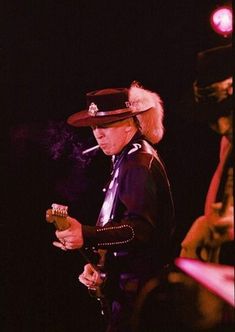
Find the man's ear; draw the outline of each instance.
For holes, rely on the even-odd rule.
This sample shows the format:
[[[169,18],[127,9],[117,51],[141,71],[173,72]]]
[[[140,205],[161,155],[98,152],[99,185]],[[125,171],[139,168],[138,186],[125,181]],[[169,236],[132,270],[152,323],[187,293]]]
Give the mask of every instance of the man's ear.
[[[126,119],[128,120],[127,124],[125,128],[125,132],[127,132],[127,133],[131,131],[132,131],[135,126],[133,118],[128,118],[130,119]]]

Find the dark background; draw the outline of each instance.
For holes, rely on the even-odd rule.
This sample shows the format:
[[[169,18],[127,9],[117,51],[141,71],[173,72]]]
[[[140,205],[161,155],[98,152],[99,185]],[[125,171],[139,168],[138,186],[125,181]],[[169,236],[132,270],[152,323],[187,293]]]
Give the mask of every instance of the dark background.
[[[4,80],[2,100],[7,100],[2,112],[3,124],[3,167],[1,241],[3,248],[1,289],[4,295],[1,310],[1,331],[48,332],[99,331],[102,326],[97,302],[88,296],[85,287],[80,284],[77,279],[84,262],[77,252],[63,252],[53,247],[54,229],[44,219],[46,209],[54,202],[68,205],[70,213],[83,223],[94,224],[102,199],[102,187],[109,173],[109,160],[99,152],[86,158],[81,158],[80,150],[95,144],[89,129],[76,130],[67,126],[65,121],[68,116],[84,107],[86,92],[107,87],[129,86],[134,79],[140,81],[145,88],[158,92],[164,101],[166,133],[158,148],[168,170],[175,202],[177,226],[172,250],[177,255],[180,242],[194,219],[202,213],[206,191],[218,158],[219,138],[206,124],[197,123],[191,100],[191,87],[196,74],[196,56],[198,51],[228,43],[229,39],[218,35],[210,28],[209,17],[212,10],[226,1],[207,0],[155,1],[80,1],[8,1],[3,18],[4,28],[2,54],[3,63],[2,70]]]

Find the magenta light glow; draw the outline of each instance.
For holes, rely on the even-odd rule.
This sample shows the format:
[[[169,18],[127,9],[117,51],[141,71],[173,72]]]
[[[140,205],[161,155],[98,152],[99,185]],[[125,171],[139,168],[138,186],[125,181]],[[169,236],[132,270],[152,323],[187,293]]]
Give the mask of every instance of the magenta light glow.
[[[233,18],[232,9],[228,7],[220,7],[213,11],[211,15],[210,20],[211,25],[215,32],[226,37],[232,33],[233,27]]]
[[[213,263],[207,263],[200,261],[196,259],[184,258],[180,257],[175,259],[175,265],[187,274],[204,286],[204,287],[224,300],[234,307],[235,307],[235,299],[234,270],[233,266],[224,265]]]

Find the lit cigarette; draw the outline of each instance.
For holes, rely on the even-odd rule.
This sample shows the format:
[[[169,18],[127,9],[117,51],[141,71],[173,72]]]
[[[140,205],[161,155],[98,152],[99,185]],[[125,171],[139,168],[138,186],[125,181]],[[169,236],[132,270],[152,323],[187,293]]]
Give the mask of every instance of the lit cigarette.
[[[99,145],[95,145],[97,146],[94,146],[83,151],[82,152],[83,155],[93,151],[99,149]]]

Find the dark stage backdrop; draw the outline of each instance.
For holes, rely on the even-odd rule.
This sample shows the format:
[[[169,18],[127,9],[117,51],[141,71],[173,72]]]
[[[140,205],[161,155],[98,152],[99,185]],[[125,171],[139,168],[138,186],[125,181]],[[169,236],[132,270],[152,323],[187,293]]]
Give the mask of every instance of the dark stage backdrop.
[[[99,152],[86,158],[81,157],[81,150],[95,144],[89,129],[75,130],[67,126],[65,121],[68,116],[84,107],[85,93],[96,89],[127,86],[134,80],[140,81],[144,87],[158,92],[163,99],[165,111],[165,136],[158,148],[168,170],[176,209],[176,231],[172,251],[177,255],[180,242],[196,216],[202,213],[204,200],[210,177],[217,161],[219,138],[206,125],[195,123],[193,107],[190,102],[191,87],[195,76],[195,62],[197,51],[229,42],[211,31],[208,18],[211,10],[220,2],[200,0],[164,1],[80,1],[8,1],[4,22],[5,36],[1,50],[4,63],[2,69],[5,80],[2,89],[6,106],[1,112],[4,126],[3,149],[3,169],[1,235],[3,254],[1,261],[3,301],[1,308],[1,332],[73,332],[102,331],[98,302],[89,297],[84,286],[80,285],[77,278],[83,267],[83,260],[77,252],[63,252],[53,247],[54,228],[45,222],[45,211],[54,202],[68,205],[70,214],[85,223],[94,224],[102,199],[102,188],[109,174],[109,159]]]

